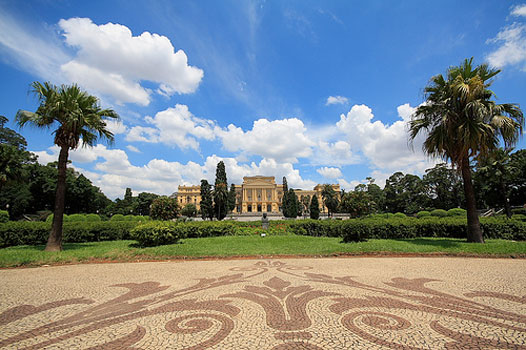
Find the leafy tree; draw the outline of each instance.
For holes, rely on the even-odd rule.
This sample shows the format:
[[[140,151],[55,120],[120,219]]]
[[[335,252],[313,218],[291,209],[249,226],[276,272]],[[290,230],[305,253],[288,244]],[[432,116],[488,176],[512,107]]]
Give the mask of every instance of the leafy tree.
[[[150,215],[150,208],[154,200],[159,197],[159,195],[152,193],[144,192],[140,192],[137,198],[137,204],[136,208],[137,212],[137,215],[148,216]]]
[[[385,204],[388,211],[392,213],[400,212],[411,213],[415,213],[424,209],[428,198],[425,194],[425,190],[422,181],[418,176],[410,174],[405,175],[401,172],[396,172],[386,180],[386,185],[384,189],[385,197]]]
[[[3,116],[0,116],[0,190],[9,181],[23,182],[27,180],[28,174],[27,170],[29,165],[36,163],[36,156],[26,150],[27,143],[24,137],[4,125],[9,120]]]
[[[70,149],[75,149],[79,146],[81,137],[84,146],[93,146],[98,138],[106,139],[111,142],[114,135],[106,128],[105,117],[118,118],[117,113],[110,109],[101,109],[97,98],[88,94],[80,89],[77,85],[58,87],[49,83],[33,82],[32,91],[37,97],[40,104],[36,112],[18,110],[16,120],[21,127],[28,124],[43,128],[50,128],[58,124],[58,128],[54,132],[54,143],[60,147],[58,166],[58,177],[52,229],[46,247],[45,251],[57,251],[62,250],[62,229],[66,190],[66,168]]]
[[[185,205],[181,211],[181,214],[187,217],[195,217],[197,214],[197,210],[196,206],[192,203],[189,203]]]
[[[511,188],[515,175],[520,170],[515,168],[511,161],[510,150],[506,150],[499,148],[490,153],[486,158],[478,158],[477,171],[474,175],[476,186],[480,188],[484,198],[491,204],[496,205],[501,205],[505,208],[505,212],[509,219],[512,215],[510,202]]]
[[[371,213],[373,209],[373,202],[369,194],[365,191],[357,190],[345,193],[341,201],[341,207],[343,211],[349,213],[351,217],[359,217],[367,215]]]
[[[232,212],[235,208],[236,204],[236,193],[235,186],[232,182],[230,189],[228,193],[228,212]]]
[[[426,103],[418,107],[412,119],[409,123],[410,137],[413,141],[421,132],[427,135],[423,145],[424,152],[430,155],[449,160],[460,169],[462,175],[466,200],[468,228],[467,238],[468,242],[484,242],[477,211],[475,194],[473,187],[470,162],[473,157],[484,157],[499,146],[501,136],[507,149],[513,146],[521,135],[524,122],[523,114],[518,105],[514,104],[497,104],[490,99],[495,95],[489,88],[492,83],[492,79],[501,71],[490,68],[486,63],[473,68],[473,58],[465,60],[460,66],[449,67],[445,79],[442,73],[433,77],[425,89]]]
[[[310,218],[315,220],[319,219],[320,212],[319,207],[319,203],[318,199],[316,195],[315,194],[312,198],[310,205]]]
[[[126,188],[124,197],[122,200],[118,198],[115,200],[115,204],[112,207],[112,214],[115,215],[115,214],[130,215],[132,214],[137,215],[138,213],[138,198],[132,196],[132,192],[131,188]]]
[[[512,205],[522,205],[526,204],[526,150],[522,149],[515,152],[516,153],[511,154],[510,165],[514,167],[517,171],[514,175],[513,180],[511,184],[511,188],[510,201]]]
[[[179,214],[179,206],[176,198],[172,198],[165,196],[160,196],[152,202],[150,213],[150,217],[155,220],[171,220],[177,218]]]
[[[207,219],[212,220],[214,216],[213,199],[211,186],[206,179],[201,180],[200,192],[201,198],[200,207],[201,213],[203,220]]]
[[[422,179],[426,194],[428,196],[431,207],[446,210],[459,207],[464,203],[464,197],[462,185],[462,180],[459,174],[445,163],[441,163],[430,169],[427,169],[425,174]]]
[[[366,180],[368,180],[367,188],[367,192],[371,199],[372,203],[371,202],[372,211],[376,212],[380,211],[381,212],[385,211],[385,195],[382,189],[378,185],[374,183],[376,180],[370,177],[367,177]]]
[[[336,192],[334,190],[331,185],[327,184],[326,183],[323,187],[322,192],[322,196],[324,203],[328,210],[328,215],[329,217],[337,210],[339,203]]]
[[[215,215],[218,220],[222,220],[226,216],[228,207],[228,189],[226,172],[224,162],[220,161],[217,165],[216,172],[216,177],[215,181],[213,194],[214,200],[214,209]]]

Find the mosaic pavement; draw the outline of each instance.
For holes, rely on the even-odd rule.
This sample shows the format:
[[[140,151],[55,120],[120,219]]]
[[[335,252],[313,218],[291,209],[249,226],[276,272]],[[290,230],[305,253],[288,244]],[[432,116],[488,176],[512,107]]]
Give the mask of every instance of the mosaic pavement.
[[[310,349],[526,349],[526,260],[439,258],[342,258],[336,259],[303,259],[204,261],[82,265],[0,271],[0,349],[268,349],[277,350]]]

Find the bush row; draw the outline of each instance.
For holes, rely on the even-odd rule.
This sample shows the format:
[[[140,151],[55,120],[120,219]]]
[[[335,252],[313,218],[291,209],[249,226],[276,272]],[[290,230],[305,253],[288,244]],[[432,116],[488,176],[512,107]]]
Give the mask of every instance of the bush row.
[[[64,214],[63,219],[64,222],[98,222],[102,221],[101,217],[97,214],[92,213],[90,214],[72,214],[68,215]],[[110,221],[146,221],[151,219],[147,216],[125,215],[119,214],[111,216]],[[46,217],[46,222],[51,223],[53,219],[53,214]]]
[[[268,231],[261,230],[261,222],[242,223],[229,221],[215,222],[171,222],[151,221],[143,223],[132,221],[86,222],[64,222],[64,242],[84,242],[110,240],[134,239],[144,246],[173,243],[182,238],[194,238],[233,235],[251,235],[265,232],[271,235],[294,233],[300,235],[335,237],[342,237],[344,242],[361,241],[369,238],[388,239],[426,237],[466,238],[466,217],[439,218],[435,217],[416,218],[402,217],[391,217],[387,219],[376,217],[372,218],[345,220],[303,220],[280,222],[272,222]],[[52,224],[43,222],[7,222],[0,225],[0,247],[19,245],[45,244]],[[519,219],[508,220],[504,217],[480,218],[484,238],[526,240],[526,222]]]
[[[297,221],[290,224],[290,230],[299,235],[338,237],[342,237],[344,242],[359,241],[369,238],[380,239],[398,239],[424,237],[465,238],[467,234],[467,224],[466,219],[461,217],[444,219],[430,217],[422,219],[409,218],[401,219],[394,218],[390,219],[366,219],[338,221],[321,221],[311,220]],[[499,239],[526,240],[526,222],[515,220],[507,220],[503,218],[481,218],[481,226],[484,238]]]
[[[138,223],[136,222],[66,222],[63,226],[63,242],[85,242],[113,240],[131,239],[130,232]],[[20,245],[29,245],[46,244],[52,224],[45,222],[32,222],[14,221],[0,224],[0,247],[4,247]]]

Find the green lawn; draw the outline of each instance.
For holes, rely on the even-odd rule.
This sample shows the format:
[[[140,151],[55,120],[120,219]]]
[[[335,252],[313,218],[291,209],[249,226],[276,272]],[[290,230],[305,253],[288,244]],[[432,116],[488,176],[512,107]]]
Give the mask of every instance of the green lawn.
[[[385,240],[372,239],[366,242],[356,243],[341,243],[341,239],[337,238],[315,237],[289,235],[285,236],[270,236],[263,238],[256,236],[232,236],[192,239],[185,239],[178,244],[147,248],[137,248],[134,241],[116,241],[85,243],[75,243],[65,244],[63,252],[43,252],[44,246],[22,246],[0,249],[0,267],[29,266],[48,264],[85,262],[101,260],[128,261],[163,259],[187,257],[218,257],[241,256],[280,255],[308,255],[317,256],[324,255],[374,253],[382,252],[393,253],[414,253],[418,254],[437,253],[468,255],[515,257],[526,257],[526,242],[519,242],[500,240],[487,240],[485,244],[469,244],[459,239],[431,238]]]

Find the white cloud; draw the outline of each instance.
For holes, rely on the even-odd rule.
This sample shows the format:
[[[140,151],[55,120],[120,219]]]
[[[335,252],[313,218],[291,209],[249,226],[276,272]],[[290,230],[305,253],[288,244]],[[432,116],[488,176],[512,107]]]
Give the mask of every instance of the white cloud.
[[[360,157],[351,151],[351,146],[348,142],[339,140],[333,143],[322,141],[318,141],[317,147],[315,151],[315,155],[312,160],[312,164],[320,165],[324,164],[341,166],[343,165],[356,164],[360,162]]]
[[[524,69],[526,69],[526,24],[514,23],[505,27],[498,33],[496,37],[487,41],[487,43],[497,43],[501,45],[494,51],[490,53],[487,57],[488,62],[493,66],[499,68],[509,65],[517,65],[522,64]]]
[[[312,149],[314,142],[309,139],[306,134],[306,129],[302,121],[296,118],[285,119],[270,121],[266,119],[261,119],[254,121],[252,129],[245,132],[243,129],[232,124],[229,125],[226,130],[220,130],[216,129],[216,133],[221,139],[225,148],[229,151],[240,151],[255,155],[259,155],[264,158],[273,159],[279,162],[297,162],[297,158],[302,158],[309,157],[312,153]]]
[[[138,148],[132,145],[127,145],[126,148],[131,151],[137,153],[142,153]]]
[[[123,134],[127,132],[128,130],[127,126],[122,123],[122,121],[113,119],[107,119],[106,122],[106,128],[115,135],[119,134]]]
[[[132,127],[126,138],[127,141],[136,141],[156,143],[160,143],[177,146],[182,149],[189,148],[199,150],[199,143],[197,139],[213,140],[215,136],[214,128],[216,128],[215,123],[212,121],[195,117],[189,110],[186,105],[177,104],[176,106],[159,112],[153,117],[145,117],[146,122],[155,127],[150,127],[136,126]]]
[[[321,175],[326,178],[333,179],[337,178],[341,178],[343,176],[341,171],[339,168],[331,167],[321,167],[323,168],[318,168],[316,171]]]
[[[512,8],[511,15],[516,16],[522,16],[526,17],[526,4],[521,4],[513,7]]]
[[[22,23],[6,12],[0,6],[0,54],[4,61],[26,71],[30,72],[38,76],[56,83],[61,81],[60,70],[60,65],[68,61],[70,58],[65,52],[59,39],[50,28],[35,25],[34,23]]]
[[[164,95],[172,95],[176,93],[191,93],[196,90],[203,77],[203,70],[188,65],[186,53],[182,50],[175,51],[173,45],[167,37],[161,35],[145,32],[138,36],[134,36],[128,27],[120,24],[109,23],[102,25],[96,25],[88,18],[72,18],[67,20],[61,19],[58,24],[64,32],[65,41],[69,45],[78,49],[76,57],[61,67],[65,75],[72,81],[77,82],[84,87],[112,97],[119,103],[126,103],[130,102],[145,105],[149,104],[151,91],[139,84],[142,80],[158,83],[158,91]]]
[[[371,109],[365,105],[354,105],[346,115],[342,115],[336,125],[339,130],[345,135],[353,151],[361,151],[365,157],[367,157],[374,168],[392,170],[398,170],[407,168],[425,170],[429,165],[434,163],[427,158],[423,153],[421,149],[424,135],[419,135],[413,144],[415,147],[411,148],[408,142],[407,122],[415,109],[406,104],[397,108],[400,119],[391,125],[387,125],[378,120],[372,121],[374,117]]]
[[[326,105],[339,104],[344,104],[348,103],[348,98],[341,96],[330,96],[327,98]]]

